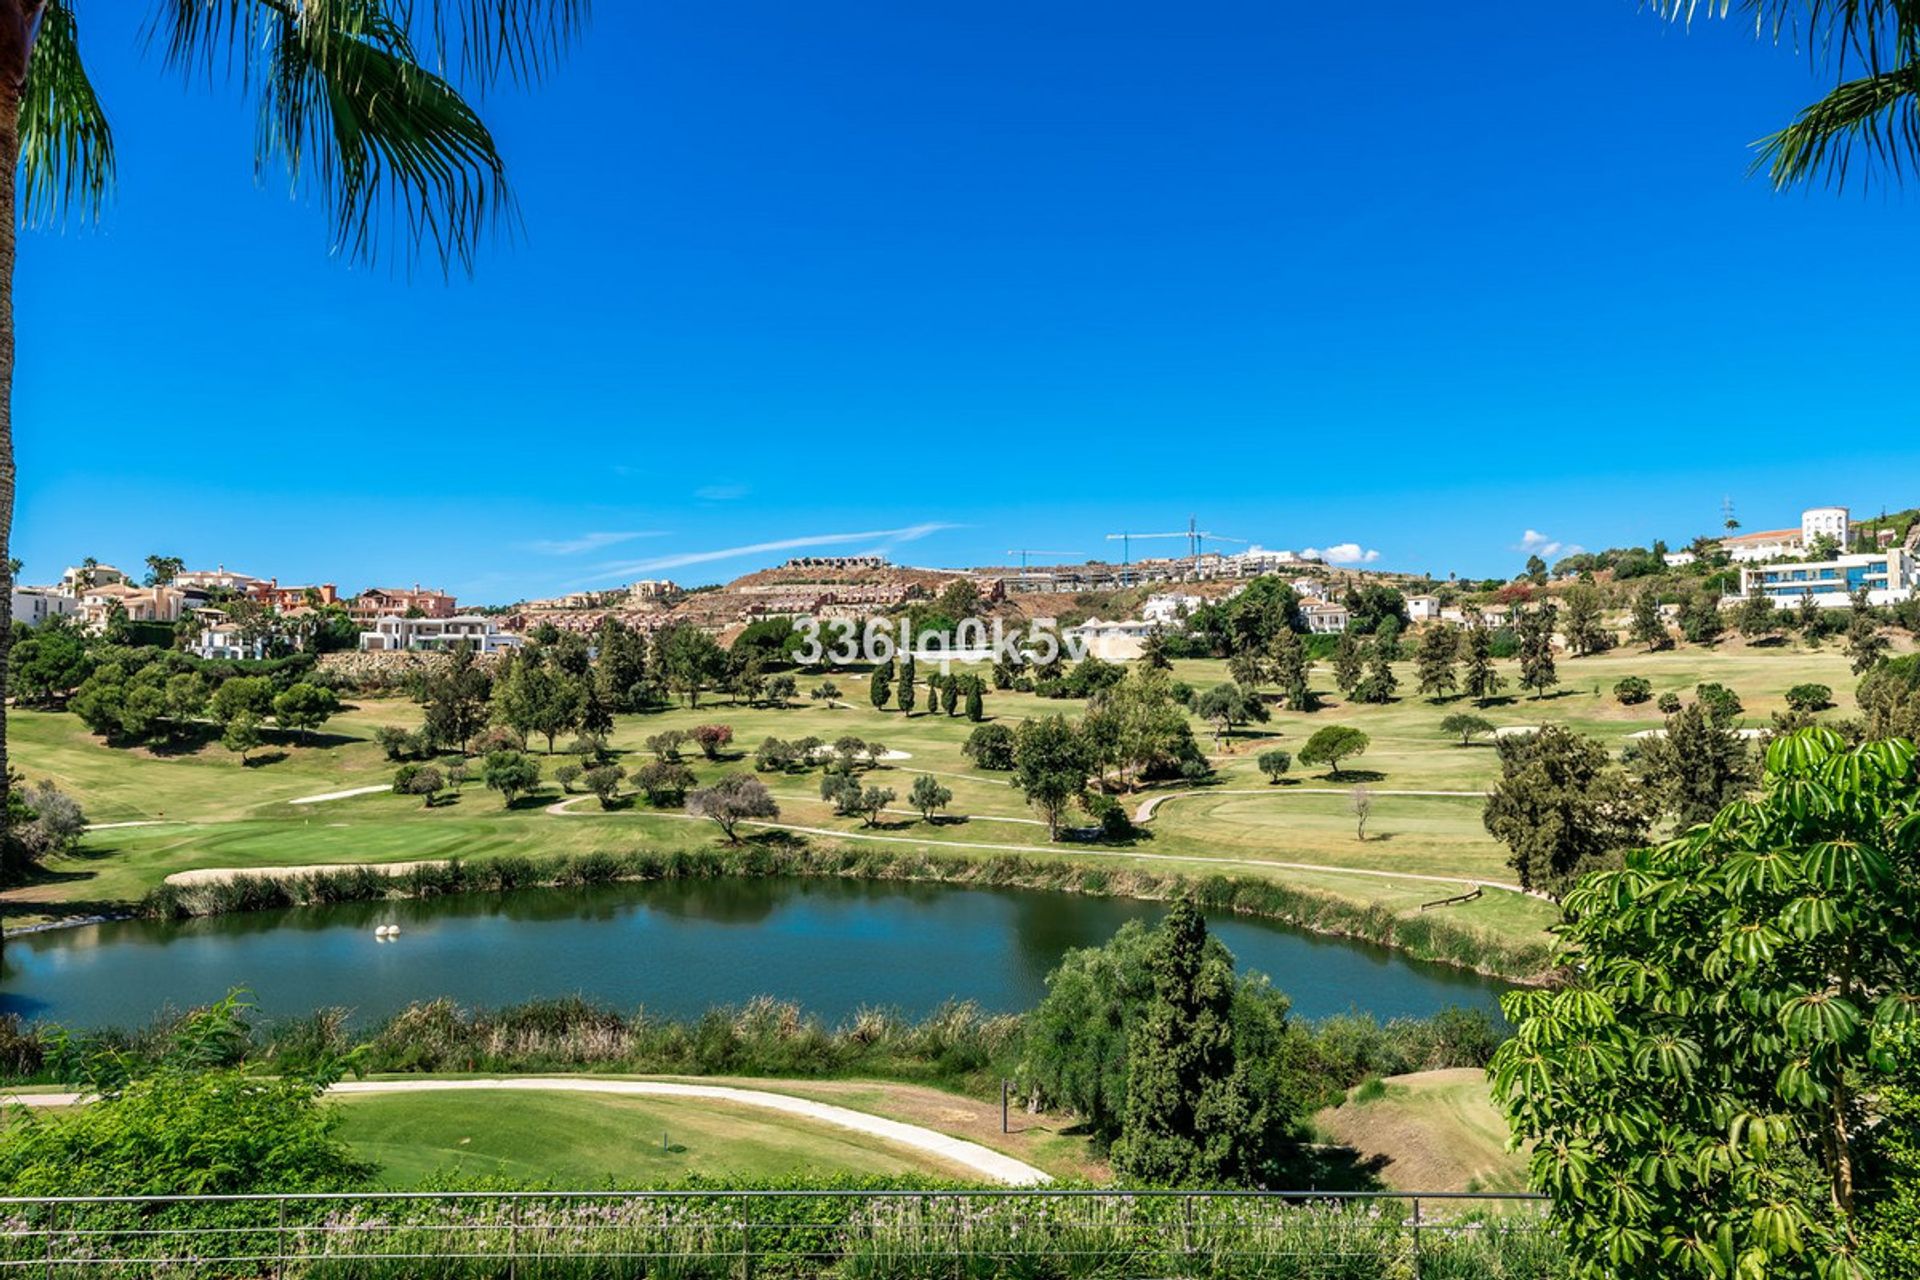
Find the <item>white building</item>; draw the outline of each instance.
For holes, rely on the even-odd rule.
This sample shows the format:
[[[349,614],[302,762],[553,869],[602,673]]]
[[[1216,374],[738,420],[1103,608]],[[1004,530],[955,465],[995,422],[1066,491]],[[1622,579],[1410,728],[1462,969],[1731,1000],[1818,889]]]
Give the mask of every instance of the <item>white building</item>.
[[[174,577],[172,585],[184,588],[196,588],[207,591],[221,591],[244,593],[253,587],[266,585],[266,581],[237,572],[225,570],[224,565],[218,565],[215,570],[183,570]]]
[[[1328,590],[1327,584],[1318,578],[1301,577],[1291,581],[1290,586],[1302,600],[1327,598]]]
[[[1064,629],[1061,637],[1071,645],[1084,645],[1085,654],[1116,662],[1138,659],[1144,651],[1144,642],[1160,624],[1146,620],[1124,620],[1104,621],[1094,616],[1082,624]]]
[[[79,601],[73,596],[53,587],[15,586],[11,592],[11,616],[14,621],[23,622],[30,627],[38,627],[50,618],[72,616],[78,611]]]
[[[1848,607],[1855,592],[1865,589],[1870,605],[1888,605],[1911,599],[1920,583],[1920,560],[1902,546],[1877,552],[1842,555],[1832,560],[1742,567],[1740,596],[1728,596],[1723,603],[1732,606],[1755,591],[1774,600],[1779,607],[1794,607],[1808,594],[1820,608]]]
[[[125,585],[130,583],[128,576],[113,565],[97,564],[90,568],[83,566],[70,566],[64,571],[59,588],[67,594],[78,596],[88,586]]]
[[[1344,605],[1322,601],[1315,601],[1304,604],[1301,610],[1309,631],[1315,634],[1337,634],[1345,631],[1350,621],[1350,612]]]
[[[1851,533],[1849,508],[1833,506],[1805,509],[1798,528],[1771,530],[1728,536],[1720,544],[1734,563],[1751,564],[1804,556],[1812,549],[1817,539],[1830,536],[1839,550],[1846,551]]]
[[[1417,623],[1436,620],[1440,617],[1441,606],[1438,596],[1427,594],[1407,596],[1405,601],[1410,621]]]
[[[1147,598],[1141,608],[1142,618],[1147,622],[1170,626],[1181,622],[1206,603],[1205,597],[1183,593],[1158,593]]]
[[[1302,556],[1291,550],[1269,550],[1256,544],[1249,546],[1246,550],[1223,557],[1222,569],[1231,576],[1252,577],[1278,571],[1286,567],[1302,563]]]
[[[265,637],[246,640],[225,610],[208,608],[195,611],[201,627],[196,639],[189,647],[190,651],[204,659],[259,660],[266,656],[267,642]]]
[[[1662,558],[1666,566],[1673,568],[1684,567],[1695,563],[1697,557],[1693,551],[1666,552]]]
[[[1801,535],[1803,548],[1812,548],[1817,539],[1823,536],[1832,538],[1839,551],[1844,552],[1849,546],[1851,530],[1849,508],[1836,506],[1806,509],[1802,514]]]
[[[501,631],[494,619],[478,615],[460,615],[447,618],[416,618],[384,616],[376,620],[371,630],[361,632],[358,648],[368,652],[450,650],[464,642],[470,643],[477,654],[492,654],[519,648],[523,637]]]

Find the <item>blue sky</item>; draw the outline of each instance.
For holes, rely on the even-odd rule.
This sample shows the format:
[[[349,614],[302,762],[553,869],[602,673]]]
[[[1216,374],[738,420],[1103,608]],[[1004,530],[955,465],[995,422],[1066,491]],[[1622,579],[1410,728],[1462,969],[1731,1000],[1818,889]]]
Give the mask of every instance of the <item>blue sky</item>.
[[[1915,196],[1887,190],[1777,194],[1746,174],[1747,146],[1820,90],[1804,59],[1730,22],[1673,28],[1626,0],[1308,7],[1261,0],[898,3],[601,2],[590,35],[553,82],[486,101],[521,197],[525,233],[488,251],[471,281],[330,261],[323,215],[251,166],[252,115],[234,90],[186,90],[141,50],[137,4],[85,4],[83,46],[118,132],[122,183],[101,230],[29,235],[20,253],[17,549],[34,581],[87,554],[125,564],[152,552],[344,588],[419,580],[486,601],[651,576],[719,580],[792,553],[889,550],[904,563],[995,563],[1017,546],[1105,554],[1107,531],[1202,526],[1272,547],[1356,545],[1382,567],[1496,575],[1519,567],[1523,538],[1592,547],[1688,536],[1715,526],[1724,494],[1750,529],[1794,522],[1800,506],[1842,501],[1861,511],[1920,503],[1913,326]]]

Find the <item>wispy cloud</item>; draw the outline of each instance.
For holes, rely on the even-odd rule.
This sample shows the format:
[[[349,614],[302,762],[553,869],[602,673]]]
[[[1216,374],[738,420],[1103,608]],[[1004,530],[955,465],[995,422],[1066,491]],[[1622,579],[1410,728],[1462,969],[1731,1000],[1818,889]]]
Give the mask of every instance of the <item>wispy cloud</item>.
[[[1566,555],[1579,554],[1583,549],[1580,545],[1563,542],[1532,528],[1527,528],[1520,541],[1510,549],[1532,555],[1536,554],[1547,560]]]
[[[816,534],[715,549],[674,553],[655,557],[604,564],[596,567],[592,580],[610,580],[652,572],[781,552],[854,543],[873,543],[872,552],[881,553],[894,546],[915,541],[935,533],[959,527],[952,523],[930,522],[896,529]]]
[[[701,501],[712,502],[734,501],[746,497],[750,491],[746,485],[729,483],[715,483],[701,486],[694,491],[694,496]]]
[[[545,555],[570,556],[596,551],[637,539],[665,536],[664,531],[598,531],[585,533],[572,538],[536,540],[525,544],[528,549]]]
[[[1324,548],[1305,547],[1302,552],[1304,557],[1323,559],[1327,564],[1344,565],[1375,563],[1380,557],[1378,549],[1364,548],[1354,541],[1329,545]]]

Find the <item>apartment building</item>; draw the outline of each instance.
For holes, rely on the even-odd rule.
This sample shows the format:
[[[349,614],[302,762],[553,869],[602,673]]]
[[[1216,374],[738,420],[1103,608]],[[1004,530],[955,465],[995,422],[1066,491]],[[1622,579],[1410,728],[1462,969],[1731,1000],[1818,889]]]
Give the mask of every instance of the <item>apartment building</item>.
[[[1865,589],[1869,603],[1876,605],[1896,604],[1912,598],[1920,580],[1920,562],[1905,547],[1890,547],[1878,552],[1847,554],[1826,561],[1751,565],[1741,568],[1740,595],[1725,598],[1729,606],[1756,592],[1772,599],[1782,607],[1792,607],[1810,594],[1815,604],[1825,608],[1847,607],[1856,593]]]

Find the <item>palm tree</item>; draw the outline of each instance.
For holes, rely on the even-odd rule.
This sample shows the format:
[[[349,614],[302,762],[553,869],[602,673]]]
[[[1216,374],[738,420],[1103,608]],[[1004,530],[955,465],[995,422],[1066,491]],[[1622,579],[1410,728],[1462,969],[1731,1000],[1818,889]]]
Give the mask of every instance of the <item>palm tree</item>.
[[[1802,110],[1790,125],[1760,140],[1754,168],[1765,171],[1777,189],[1822,177],[1836,187],[1844,186],[1857,148],[1868,164],[1896,179],[1920,160],[1920,6],[1909,0],[1841,0],[1811,4],[1804,0],[1656,0],[1661,13],[1672,20],[1690,21],[1700,10],[1723,18],[1733,11],[1751,19],[1759,34],[1805,46],[1816,68],[1839,81],[1823,98]]]
[[[349,259],[369,260],[386,253],[437,256],[443,271],[469,270],[484,235],[514,213],[503,160],[487,127],[453,82],[427,68],[444,67],[477,90],[506,77],[523,83],[541,77],[585,22],[589,0],[151,0],[150,42],[168,68],[195,83],[231,78],[261,114],[255,164],[284,166],[293,188],[316,194],[332,221],[333,251]],[[7,565],[16,481],[10,408],[15,348],[12,290],[18,225],[97,219],[112,183],[115,155],[106,113],[82,62],[75,12],[83,0],[0,0],[0,565]],[[6,678],[12,572],[0,588],[0,689]],[[4,832],[7,779],[4,703],[0,701],[0,835]]]

